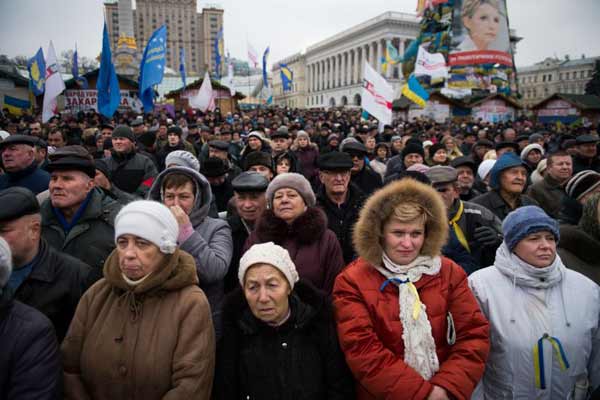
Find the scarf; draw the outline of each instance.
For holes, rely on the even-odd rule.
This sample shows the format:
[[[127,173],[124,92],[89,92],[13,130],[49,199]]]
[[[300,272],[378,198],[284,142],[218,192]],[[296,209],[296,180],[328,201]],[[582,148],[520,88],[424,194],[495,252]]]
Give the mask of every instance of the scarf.
[[[418,256],[414,261],[407,265],[397,265],[383,252],[383,263],[385,267],[374,266],[387,279],[381,287],[381,292],[391,282],[398,286],[399,294],[400,318],[403,327],[404,361],[421,375],[426,380],[430,380],[439,369],[439,361],[437,357],[435,342],[432,335],[431,325],[426,312],[426,306],[421,303],[417,289],[414,285],[423,275],[437,275],[441,268],[441,257]]]
[[[559,284],[563,277],[565,267],[557,253],[553,262],[548,267],[542,268],[537,268],[530,265],[509,250],[505,242],[501,244],[496,253],[496,259],[494,265],[501,273],[513,281],[516,286],[520,286],[529,287],[537,289],[546,289]]]

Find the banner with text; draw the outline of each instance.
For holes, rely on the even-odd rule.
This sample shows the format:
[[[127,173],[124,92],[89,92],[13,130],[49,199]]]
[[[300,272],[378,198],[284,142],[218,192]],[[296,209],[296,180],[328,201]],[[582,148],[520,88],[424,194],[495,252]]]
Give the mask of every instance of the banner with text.
[[[69,89],[64,92],[65,103],[65,110],[73,112],[86,111],[91,110],[98,111],[97,104],[97,90],[73,90]],[[132,110],[136,112],[142,112],[142,104],[135,91],[124,90],[120,90],[121,99],[119,107],[120,110]]]

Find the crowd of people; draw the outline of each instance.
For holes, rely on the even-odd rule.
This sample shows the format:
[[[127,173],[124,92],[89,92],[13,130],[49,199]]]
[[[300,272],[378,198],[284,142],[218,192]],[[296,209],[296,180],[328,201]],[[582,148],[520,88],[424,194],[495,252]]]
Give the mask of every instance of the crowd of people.
[[[589,399],[600,394],[600,139],[593,127],[543,126],[526,118],[498,124],[472,119],[440,123],[425,119],[398,121],[381,128],[355,110],[263,109],[233,113],[180,111],[175,115],[118,113],[110,121],[93,111],[59,115],[42,124],[38,115],[0,115],[0,371],[0,399],[418,399]]]

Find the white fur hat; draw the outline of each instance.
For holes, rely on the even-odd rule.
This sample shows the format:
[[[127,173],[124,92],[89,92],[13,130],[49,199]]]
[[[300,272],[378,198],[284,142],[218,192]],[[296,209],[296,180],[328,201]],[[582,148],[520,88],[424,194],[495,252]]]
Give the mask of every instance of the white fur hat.
[[[496,163],[496,160],[485,160],[479,165],[477,173],[480,179],[483,180],[487,177],[495,163]]]
[[[11,250],[7,242],[0,236],[0,289],[4,288],[11,274],[12,268],[12,257]]]
[[[295,266],[287,250],[282,247],[277,245],[272,242],[261,243],[254,245],[247,250],[240,260],[238,275],[239,282],[243,287],[246,271],[252,266],[256,264],[268,264],[278,269],[286,278],[292,290],[295,284],[299,280],[299,276]]]
[[[128,234],[134,235],[149,241],[156,245],[162,253],[169,254],[174,253],[177,247],[177,240],[179,233],[179,226],[176,219],[168,208],[164,205],[158,202],[146,200],[138,200],[130,203],[123,207],[117,215],[115,219],[115,242],[121,235]]]

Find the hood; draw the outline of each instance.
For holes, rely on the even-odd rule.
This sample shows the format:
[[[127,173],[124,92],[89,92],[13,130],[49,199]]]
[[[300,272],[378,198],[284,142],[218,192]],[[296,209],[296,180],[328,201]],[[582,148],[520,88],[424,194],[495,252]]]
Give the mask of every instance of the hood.
[[[565,273],[565,267],[560,257],[557,253],[553,262],[548,267],[542,268],[537,268],[525,262],[514,253],[510,251],[506,243],[504,241],[497,250],[494,266],[496,268],[513,282],[513,285],[541,289],[547,289],[560,283]]]
[[[373,265],[381,265],[382,261],[383,250],[381,241],[384,223],[388,220],[396,206],[402,203],[411,202],[422,205],[432,215],[428,219],[426,226],[426,238],[420,255],[434,257],[440,255],[442,247],[446,243],[448,235],[448,221],[445,207],[439,194],[432,187],[408,178],[393,182],[376,192],[368,199],[361,211],[353,233],[353,242],[358,255]]]
[[[193,226],[195,227],[203,221],[208,214],[213,197],[209,182],[203,175],[198,172],[186,167],[171,167],[161,172],[154,180],[147,197],[150,200],[157,201],[163,203],[162,199],[161,190],[163,181],[168,174],[175,173],[179,173],[188,176],[195,182],[196,188],[195,204],[193,209],[189,216]]]

